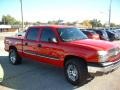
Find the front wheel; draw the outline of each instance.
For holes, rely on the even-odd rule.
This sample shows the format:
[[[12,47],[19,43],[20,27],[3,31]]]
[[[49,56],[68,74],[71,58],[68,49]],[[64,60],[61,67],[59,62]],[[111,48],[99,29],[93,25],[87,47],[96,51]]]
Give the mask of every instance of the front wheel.
[[[9,59],[10,63],[12,63],[14,65],[21,64],[22,59],[21,58],[18,54],[18,53],[15,49],[11,49],[9,53]]]
[[[83,83],[81,82],[83,82],[87,79],[88,73],[87,67],[85,63],[86,62],[81,61],[78,59],[72,59],[68,60],[65,64],[65,71],[64,69],[66,78],[71,84],[75,85],[79,85]]]

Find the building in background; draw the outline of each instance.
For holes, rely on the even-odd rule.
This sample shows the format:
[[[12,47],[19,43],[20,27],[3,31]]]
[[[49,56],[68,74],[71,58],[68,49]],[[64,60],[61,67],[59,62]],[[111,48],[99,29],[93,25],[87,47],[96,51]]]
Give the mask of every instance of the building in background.
[[[0,32],[18,32],[19,30],[19,26],[13,25],[0,25]]]

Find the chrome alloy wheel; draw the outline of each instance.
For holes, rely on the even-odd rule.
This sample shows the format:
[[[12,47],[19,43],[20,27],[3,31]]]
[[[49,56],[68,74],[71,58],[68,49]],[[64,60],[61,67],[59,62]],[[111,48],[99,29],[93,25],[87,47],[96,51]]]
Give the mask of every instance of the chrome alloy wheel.
[[[78,71],[75,65],[71,64],[69,64],[67,68],[67,70],[68,78],[73,81],[76,81],[78,78]]]

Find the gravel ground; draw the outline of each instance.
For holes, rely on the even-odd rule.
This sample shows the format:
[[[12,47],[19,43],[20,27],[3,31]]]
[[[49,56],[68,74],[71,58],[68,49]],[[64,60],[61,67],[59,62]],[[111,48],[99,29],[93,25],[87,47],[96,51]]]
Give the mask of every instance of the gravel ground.
[[[80,87],[73,86],[66,81],[64,77],[64,74],[62,69],[57,68],[44,64],[39,63],[29,60],[23,60],[23,64],[17,66],[11,65],[8,61],[8,53],[4,51],[4,46],[3,41],[0,41],[0,64],[1,64],[4,71],[4,79],[2,83],[0,85],[0,90],[14,90],[12,89],[19,90],[120,90],[120,84],[119,86],[120,80],[120,68],[113,72],[106,75],[98,76],[96,77],[92,80],[85,84]],[[120,44],[118,41],[113,42],[116,43],[114,44],[118,43]]]

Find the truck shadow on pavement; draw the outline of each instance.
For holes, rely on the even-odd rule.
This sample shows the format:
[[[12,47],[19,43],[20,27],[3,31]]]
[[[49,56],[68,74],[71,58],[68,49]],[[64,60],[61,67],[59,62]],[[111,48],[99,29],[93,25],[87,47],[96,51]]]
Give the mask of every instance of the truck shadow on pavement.
[[[77,86],[74,86],[68,83],[65,78],[64,76],[64,72],[63,69],[57,68],[54,67],[47,64],[46,66],[46,64],[42,64],[35,61],[29,60],[30,61],[26,60],[23,60],[23,63],[20,65],[11,65],[8,60],[8,57],[6,56],[0,56],[0,64],[1,64],[4,71],[4,78],[2,83],[0,83],[0,86],[6,87],[12,89],[16,89],[21,90],[22,88],[22,90],[26,89],[31,90],[49,90],[47,89],[52,90],[72,90],[78,88]],[[84,85],[91,81],[92,79],[87,81],[82,85]]]

